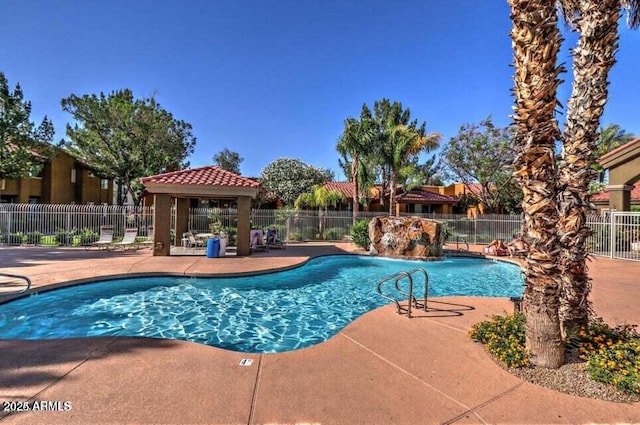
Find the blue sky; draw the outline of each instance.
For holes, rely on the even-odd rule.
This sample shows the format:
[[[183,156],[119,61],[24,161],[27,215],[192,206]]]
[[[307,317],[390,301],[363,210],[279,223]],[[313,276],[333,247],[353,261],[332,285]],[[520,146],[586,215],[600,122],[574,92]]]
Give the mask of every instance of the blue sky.
[[[171,114],[192,124],[197,143],[195,153],[189,158],[192,166],[211,165],[213,155],[225,147],[242,155],[241,174],[256,177],[267,164],[280,157],[299,158],[310,164],[334,170],[339,181],[342,177],[335,147],[346,117],[358,116],[363,103],[371,104],[384,97],[401,102],[418,120],[427,122],[427,131],[442,133],[444,143],[465,123],[476,123],[491,114],[496,125],[507,126],[513,102],[509,10],[506,1],[439,0],[394,2],[378,0],[187,1],[145,0],[127,1],[3,0],[0,18],[0,68],[12,86],[19,82],[33,107],[32,119],[39,122],[45,114],[53,120],[58,141],[65,136],[65,127],[72,117],[61,110],[60,100],[72,94],[81,95],[131,88],[137,97],[154,95]],[[611,74],[610,99],[601,123],[619,123],[626,131],[640,135],[640,33],[623,29],[617,64]],[[560,100],[566,104],[571,76],[569,71],[560,90]],[[565,50],[562,60],[570,66],[570,59]],[[575,37],[567,37],[567,46],[575,43]]]

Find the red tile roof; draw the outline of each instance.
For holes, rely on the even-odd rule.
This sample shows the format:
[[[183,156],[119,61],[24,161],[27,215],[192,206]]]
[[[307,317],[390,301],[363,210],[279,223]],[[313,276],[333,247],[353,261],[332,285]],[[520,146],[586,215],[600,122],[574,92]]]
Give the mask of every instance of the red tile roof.
[[[603,201],[609,201],[609,192],[605,190],[591,195],[590,199],[592,202]],[[640,200],[640,182],[636,182],[633,186],[631,193],[631,200]]]
[[[598,162],[600,162],[609,158],[615,155],[621,151],[629,149],[640,143],[640,138],[638,138],[630,141],[610,151],[598,158]]]
[[[458,202],[457,198],[428,191],[419,189],[415,189],[400,195],[396,198],[399,203],[436,203],[445,204],[449,203],[453,204]]]
[[[329,190],[335,190],[340,192],[348,199],[353,199],[353,182],[328,182],[324,184],[324,188],[325,187]]]
[[[144,184],[150,183],[161,184],[212,186],[237,187],[260,187],[260,183],[256,181],[236,174],[214,166],[206,166],[197,168],[175,171],[142,178],[141,181]]]

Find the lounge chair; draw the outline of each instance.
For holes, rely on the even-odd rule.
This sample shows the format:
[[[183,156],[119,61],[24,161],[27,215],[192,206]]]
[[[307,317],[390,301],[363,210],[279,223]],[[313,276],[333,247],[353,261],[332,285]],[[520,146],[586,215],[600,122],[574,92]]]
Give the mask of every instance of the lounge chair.
[[[113,244],[114,227],[109,225],[104,225],[106,226],[101,226],[99,239],[97,241],[87,244],[85,248],[88,250],[92,247],[96,247],[101,250],[102,248],[107,249]]]
[[[505,256],[509,254],[508,248],[502,240],[493,240],[488,246],[483,248],[483,253],[486,254],[496,256]]]
[[[125,233],[123,239],[119,242],[113,243],[113,247],[115,248],[122,247],[124,251],[130,247],[137,248],[137,244],[136,240],[138,233],[138,228],[129,228],[125,229]]]
[[[147,246],[151,248],[153,247],[154,235],[154,227],[151,225],[147,227],[147,235],[145,239],[141,241],[137,242],[140,247],[147,247]]]
[[[263,232],[262,230],[250,230],[250,252],[259,251],[264,251],[268,250],[268,246],[264,243]]]
[[[509,255],[512,257],[526,257],[528,250],[524,241],[521,239],[514,237],[514,239],[508,243],[508,247]]]
[[[266,244],[268,248],[277,248],[286,249],[286,244],[282,241],[280,240],[278,236],[277,231],[275,228],[271,228],[267,230],[266,239]]]

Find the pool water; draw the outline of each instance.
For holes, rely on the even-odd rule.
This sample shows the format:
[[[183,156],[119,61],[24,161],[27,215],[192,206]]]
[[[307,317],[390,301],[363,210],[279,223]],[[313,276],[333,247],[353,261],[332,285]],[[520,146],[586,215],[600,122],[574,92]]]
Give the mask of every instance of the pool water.
[[[247,277],[221,278],[153,277],[110,280],[49,291],[0,305],[0,339],[45,339],[111,335],[155,337],[186,340],[242,352],[260,353],[281,352],[307,347],[329,339],[357,317],[388,302],[375,291],[378,280],[394,273],[422,267],[429,273],[429,296],[519,296],[523,292],[520,268],[512,264],[489,260],[457,257],[435,262],[421,262],[349,255],[318,257],[295,269]],[[423,297],[424,278],[418,273],[415,284],[416,297]]]

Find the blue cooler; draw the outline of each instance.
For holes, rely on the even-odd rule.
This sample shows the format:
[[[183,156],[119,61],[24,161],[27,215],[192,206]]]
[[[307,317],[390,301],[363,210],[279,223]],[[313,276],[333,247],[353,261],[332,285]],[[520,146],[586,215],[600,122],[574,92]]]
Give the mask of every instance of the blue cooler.
[[[218,238],[209,238],[207,241],[207,245],[206,254],[207,258],[216,258],[219,256],[220,244],[220,239]]]

